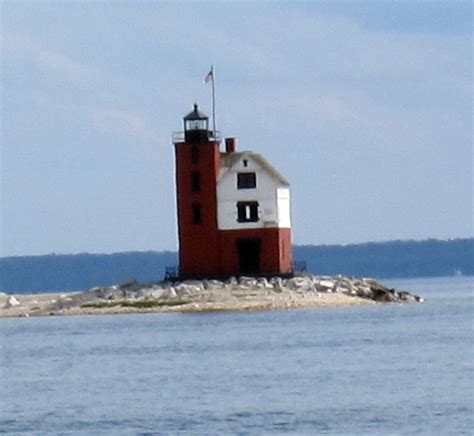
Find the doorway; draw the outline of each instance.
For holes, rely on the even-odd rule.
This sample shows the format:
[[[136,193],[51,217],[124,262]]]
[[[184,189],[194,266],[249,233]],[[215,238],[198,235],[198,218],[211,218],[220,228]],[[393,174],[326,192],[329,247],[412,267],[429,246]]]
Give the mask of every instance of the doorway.
[[[241,274],[258,274],[261,272],[260,263],[261,240],[257,238],[250,239],[241,239],[237,240],[237,246],[239,258],[239,266]]]

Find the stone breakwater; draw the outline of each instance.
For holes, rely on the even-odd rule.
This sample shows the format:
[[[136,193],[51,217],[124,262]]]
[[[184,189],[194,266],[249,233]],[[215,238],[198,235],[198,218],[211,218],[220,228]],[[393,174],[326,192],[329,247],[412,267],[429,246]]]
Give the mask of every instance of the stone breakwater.
[[[311,307],[344,306],[367,304],[397,302],[423,302],[421,297],[387,287],[370,278],[359,279],[345,276],[325,276],[305,275],[290,278],[272,277],[274,278],[232,277],[227,280],[193,280],[177,282],[164,281],[155,283],[141,284],[134,280],[129,280],[118,285],[107,287],[96,287],[84,292],[57,294],[14,295],[0,294],[0,316],[30,316],[123,313],[162,312],[246,311]]]

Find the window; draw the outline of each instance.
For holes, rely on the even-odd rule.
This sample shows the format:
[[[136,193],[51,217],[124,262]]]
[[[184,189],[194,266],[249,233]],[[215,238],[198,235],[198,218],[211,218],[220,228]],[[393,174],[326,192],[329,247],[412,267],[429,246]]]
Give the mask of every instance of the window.
[[[196,164],[199,162],[199,150],[198,146],[194,145],[191,148],[191,163]]]
[[[190,120],[186,120],[185,125],[185,130],[189,131],[190,130],[207,130],[207,119],[194,119]]]
[[[200,173],[198,172],[192,172],[191,175],[191,188],[192,192],[200,192],[201,188],[201,184]]]
[[[201,224],[202,220],[201,211],[201,204],[197,203],[193,203],[192,206],[192,223],[195,224]]]
[[[243,166],[246,167],[248,166],[248,161],[249,160],[245,159],[243,161]]]
[[[237,202],[237,210],[238,214],[237,221],[240,222],[256,222],[259,220],[258,213],[258,202]]]
[[[238,173],[237,176],[237,188],[240,189],[252,189],[256,188],[256,174],[254,173],[246,172],[244,173]]]

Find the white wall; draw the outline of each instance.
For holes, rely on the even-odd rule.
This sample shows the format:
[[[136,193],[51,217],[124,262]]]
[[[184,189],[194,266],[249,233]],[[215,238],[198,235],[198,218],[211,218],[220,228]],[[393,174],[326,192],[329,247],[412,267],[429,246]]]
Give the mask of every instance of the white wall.
[[[271,176],[263,169],[249,156],[244,155],[231,169],[225,170],[217,185],[217,195],[218,209],[217,213],[218,221],[218,228],[221,230],[228,230],[277,227],[290,227],[290,204],[289,191],[288,187],[282,187],[276,179]],[[259,221],[239,223],[237,220],[237,201],[257,201],[259,204]],[[237,189],[237,172],[256,172],[256,189]],[[246,168],[243,164],[243,158],[249,162]]]
[[[280,187],[277,191],[277,200],[278,222],[279,223],[278,227],[285,228],[291,228],[291,213],[290,192],[289,188],[285,187]]]

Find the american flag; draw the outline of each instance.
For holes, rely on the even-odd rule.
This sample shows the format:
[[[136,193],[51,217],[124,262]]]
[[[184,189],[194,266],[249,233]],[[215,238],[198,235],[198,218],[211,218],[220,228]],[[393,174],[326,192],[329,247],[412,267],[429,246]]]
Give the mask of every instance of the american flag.
[[[204,77],[204,83],[208,83],[209,81],[213,80],[213,69],[212,67],[208,74]]]

